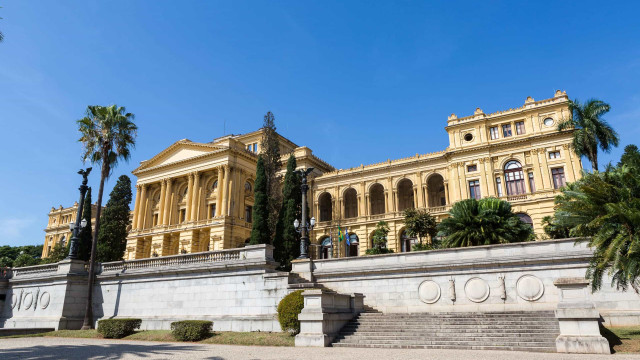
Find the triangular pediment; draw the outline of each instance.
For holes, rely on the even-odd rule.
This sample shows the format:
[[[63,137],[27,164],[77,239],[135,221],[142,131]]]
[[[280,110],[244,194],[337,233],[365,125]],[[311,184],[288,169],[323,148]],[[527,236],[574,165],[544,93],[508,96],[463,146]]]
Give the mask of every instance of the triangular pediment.
[[[188,140],[180,140],[167,148],[149,160],[143,162],[134,172],[143,170],[155,167],[167,165],[198,157],[203,155],[225,149],[227,147],[201,143],[195,143]]]

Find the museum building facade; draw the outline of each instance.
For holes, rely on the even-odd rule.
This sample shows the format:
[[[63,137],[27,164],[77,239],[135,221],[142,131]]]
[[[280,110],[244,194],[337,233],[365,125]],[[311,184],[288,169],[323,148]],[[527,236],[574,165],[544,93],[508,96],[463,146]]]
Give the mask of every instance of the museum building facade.
[[[449,146],[441,151],[347,169],[336,169],[313,154],[312,150],[278,135],[284,172],[289,154],[294,154],[299,168],[315,168],[309,177],[309,209],[318,222],[311,233],[312,257],[326,258],[362,255],[372,244],[372,234],[378,221],[386,221],[390,227],[387,246],[397,252],[410,251],[415,241],[405,232],[403,211],[408,208],[426,209],[439,220],[444,219],[454,202],[470,198],[496,197],[509,201],[521,220],[531,224],[538,238],[543,239],[542,217],[553,214],[554,198],[564,184],[580,178],[582,170],[581,160],[571,149],[572,131],[557,131],[558,122],[570,117],[566,92],[557,90],[552,98],[536,101],[529,96],[522,107],[486,114],[478,107],[473,115],[465,117],[449,116],[445,129],[449,137]],[[251,230],[255,170],[263,132],[259,130],[248,134],[223,136],[208,143],[198,143],[185,139],[176,142],[149,160],[143,161],[132,173],[137,177],[135,205],[124,259],[135,259],[241,247],[248,242]],[[348,231],[350,245],[336,240],[338,228]]]

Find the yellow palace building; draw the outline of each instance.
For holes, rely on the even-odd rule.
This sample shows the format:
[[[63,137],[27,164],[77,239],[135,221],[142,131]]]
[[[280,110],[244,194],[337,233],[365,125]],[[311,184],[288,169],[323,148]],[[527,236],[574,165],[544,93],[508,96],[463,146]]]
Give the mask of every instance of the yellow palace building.
[[[543,238],[542,217],[553,214],[553,199],[565,183],[574,181],[581,176],[582,167],[580,158],[571,151],[572,131],[558,132],[557,127],[560,120],[569,118],[567,93],[557,90],[552,98],[536,101],[530,97],[518,108],[486,114],[478,107],[472,116],[460,117],[450,114],[445,129],[449,138],[449,146],[442,151],[347,169],[336,169],[313,154],[310,149],[279,136],[284,171],[289,154],[294,153],[300,168],[314,167],[314,171],[309,178],[309,209],[318,222],[310,237],[313,245],[310,251],[313,257],[337,257],[362,255],[372,245],[371,238],[376,224],[383,219],[391,228],[387,246],[396,252],[409,251],[414,240],[405,234],[403,210],[411,207],[427,210],[439,219],[445,218],[452,204],[463,199],[493,196],[509,201],[522,220],[531,223],[538,238]],[[208,143],[197,143],[181,139],[132,171],[137,178],[135,207],[124,259],[133,259],[230,248],[244,246],[250,236],[253,199],[253,184],[263,131],[259,130],[248,134],[223,136]],[[338,226],[348,229],[351,245],[331,240]]]

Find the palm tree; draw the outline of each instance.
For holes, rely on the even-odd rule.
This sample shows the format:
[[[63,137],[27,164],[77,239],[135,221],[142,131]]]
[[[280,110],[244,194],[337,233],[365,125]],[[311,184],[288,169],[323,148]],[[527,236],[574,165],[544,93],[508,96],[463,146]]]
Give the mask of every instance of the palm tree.
[[[468,199],[455,203],[449,213],[449,217],[442,220],[438,226],[438,236],[444,237],[442,244],[445,248],[463,247],[528,241],[534,234],[531,226],[523,222],[512,210],[510,203],[496,198],[484,198],[480,200]]]
[[[592,164],[593,170],[598,171],[598,147],[605,152],[610,152],[612,145],[617,147],[619,140],[618,135],[608,123],[600,117],[610,111],[610,105],[597,99],[589,99],[586,103],[582,104],[577,100],[569,101],[569,109],[571,113],[571,117],[558,125],[558,131],[570,129],[575,129],[573,136],[573,146],[575,153],[579,156],[586,156]]]
[[[93,328],[92,313],[92,293],[97,242],[100,225],[101,206],[105,180],[110,176],[112,170],[117,164],[119,159],[128,160],[130,156],[130,151],[135,145],[135,140],[137,133],[137,126],[132,122],[134,114],[126,112],[126,108],[115,105],[107,106],[87,106],[86,116],[77,121],[81,135],[79,141],[83,143],[84,151],[82,157],[84,162],[88,160],[96,164],[101,164],[100,182],[97,201],[97,207],[95,225],[90,258],[90,262],[87,306],[82,329],[89,329]]]

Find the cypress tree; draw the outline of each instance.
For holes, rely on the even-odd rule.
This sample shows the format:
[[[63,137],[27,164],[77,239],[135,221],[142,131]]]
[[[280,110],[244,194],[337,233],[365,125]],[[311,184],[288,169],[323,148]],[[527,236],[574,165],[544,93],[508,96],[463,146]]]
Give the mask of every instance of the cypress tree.
[[[280,153],[278,135],[276,131],[274,114],[269,111],[264,117],[263,124],[263,135],[261,145],[263,159],[266,178],[266,182],[268,205],[268,216],[267,221],[270,238],[274,236],[279,218],[279,213],[282,203],[282,196],[280,186],[280,180],[278,173],[282,166],[280,159]]]
[[[301,220],[301,181],[300,176],[296,171],[297,164],[295,156],[291,154],[288,160],[283,189],[283,203],[279,215],[274,242],[274,259],[280,263],[280,268],[284,270],[290,270],[291,266],[291,261],[300,255],[299,247],[300,239],[300,235],[295,229],[293,224],[296,219]]]
[[[92,204],[91,193],[91,188],[89,187],[84,200],[82,219],[86,220],[87,224],[84,229],[81,230],[79,234],[78,259],[88,261],[90,257],[91,248],[92,244],[92,226],[91,222],[92,214],[91,202]]]
[[[126,247],[127,228],[130,224],[129,213],[130,215],[130,204],[132,199],[131,182],[130,177],[123,175],[119,177],[110,195],[110,197],[101,215],[98,241],[97,256],[97,261],[101,262],[105,262],[122,260]]]
[[[254,183],[254,203],[252,215],[253,220],[250,241],[251,245],[270,243],[270,234],[268,226],[268,192],[263,158],[261,154],[258,158],[256,172],[256,179]]]

